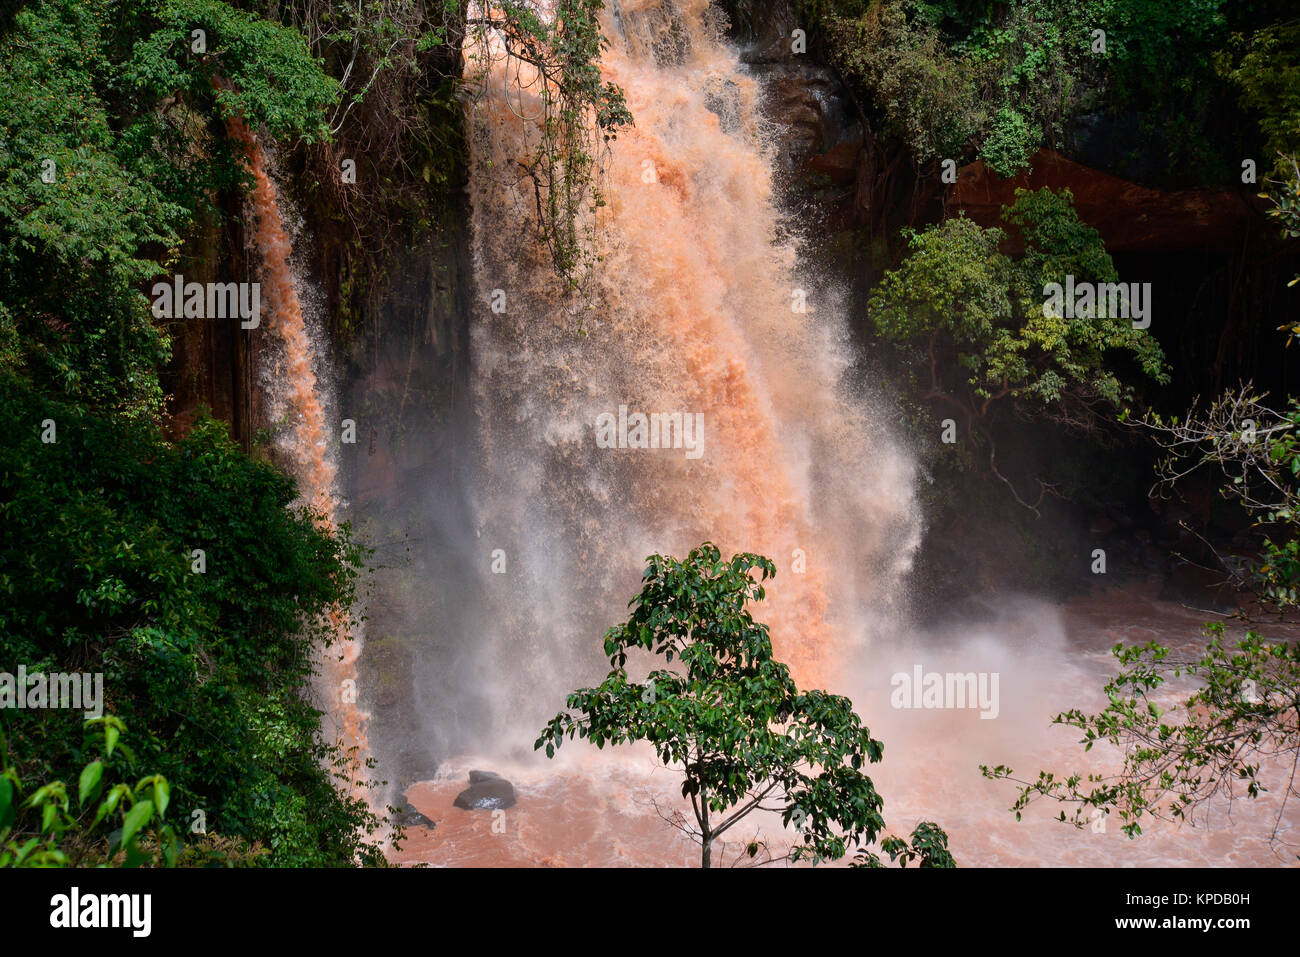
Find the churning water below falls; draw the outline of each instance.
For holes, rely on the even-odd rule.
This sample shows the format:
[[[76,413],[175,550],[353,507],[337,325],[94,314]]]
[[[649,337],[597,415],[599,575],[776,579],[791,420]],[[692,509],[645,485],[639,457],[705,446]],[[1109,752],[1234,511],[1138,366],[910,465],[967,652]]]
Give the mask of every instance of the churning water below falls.
[[[1181,826],[1144,819],[1144,834],[1130,841],[1114,819],[1080,829],[1053,819],[1059,807],[1033,804],[1018,823],[1008,809],[1017,793],[1010,783],[984,780],[979,764],[1007,764],[1027,778],[1044,769],[1061,773],[1114,771],[1119,755],[1105,746],[1084,754],[1076,731],[1050,724],[1051,715],[1070,707],[1098,710],[1106,703],[1100,689],[1116,667],[1109,649],[1116,643],[1165,642],[1175,651],[1196,652],[1204,614],[1131,588],[1111,590],[1058,608],[1024,601],[995,626],[954,634],[921,636],[895,649],[873,649],[869,656],[882,675],[911,672],[916,662],[929,671],[968,671],[993,665],[999,676],[998,717],[982,720],[978,708],[939,710],[894,708],[889,678],[850,694],[866,724],[885,744],[883,762],[868,769],[885,802],[883,814],[891,832],[906,835],[921,820],[935,820],[947,831],[958,866],[1073,866],[1096,867],[1191,866],[1282,866],[1294,864],[1296,816],[1290,804],[1275,843],[1270,843],[1279,805],[1277,793],[1210,807],[1209,816]],[[699,866],[699,849],[663,820],[674,810],[688,811],[677,771],[657,764],[652,754],[627,748],[599,751],[581,742],[563,749],[554,761],[524,756],[521,750],[468,755],[446,763],[434,780],[413,785],[406,797],[437,826],[411,829],[394,863],[442,866]],[[497,815],[452,807],[470,769],[489,766],[512,779],[519,804]],[[738,860],[744,842],[759,837],[777,852],[795,836],[772,814],[714,846],[715,867]],[[1279,794],[1287,779],[1288,768],[1278,766],[1269,776]],[[1276,637],[1297,638],[1295,625]]]

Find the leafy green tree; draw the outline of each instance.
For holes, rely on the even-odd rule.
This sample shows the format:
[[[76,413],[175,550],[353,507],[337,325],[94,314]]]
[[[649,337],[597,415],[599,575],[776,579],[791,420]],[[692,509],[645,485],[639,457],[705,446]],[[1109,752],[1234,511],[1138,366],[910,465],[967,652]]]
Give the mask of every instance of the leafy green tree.
[[[300,34],[211,0],[42,0],[19,9],[10,30],[0,37],[0,303],[0,362],[53,392],[89,406],[144,418],[159,414],[163,400],[157,374],[171,354],[166,331],[155,323],[142,287],[176,257],[197,210],[215,212],[214,196],[246,177],[223,140],[208,133],[210,119],[236,111],[284,138],[323,136],[323,110],[335,97],[335,84],[312,59]],[[193,52],[191,32],[206,30],[206,53]]]
[[[1300,238],[1300,140],[1300,19],[1265,26],[1252,34],[1235,33],[1228,48],[1219,52],[1215,61],[1220,72],[1238,87],[1241,105],[1256,115],[1267,153],[1273,160],[1272,177],[1266,179],[1264,196],[1274,205],[1269,214],[1278,220],[1285,238]],[[1293,339],[1300,331],[1300,322],[1283,325]],[[1299,276],[1288,285],[1300,283]]]
[[[676,823],[701,846],[701,866],[711,867],[713,845],[755,810],[777,811],[786,826],[793,824],[801,836],[787,854],[775,858],[757,837],[744,843],[741,860],[836,860],[853,847],[872,843],[883,830],[882,800],[862,768],[881,759],[883,747],[861,723],[848,699],[821,691],[798,691],[787,666],[774,659],[767,626],[754,621],[746,605],[765,596],[764,582],[776,574],[771,560],[745,552],[724,561],[717,547],[705,542],[683,561],[659,555],[651,556],[630,619],[606,632],[603,646],[612,670],[599,687],[578,690],[568,697],[567,708],[550,721],[534,745],[551,757],[567,738],[582,737],[599,746],[648,741],[664,763],[683,768],[682,796],[689,799],[694,821]],[[635,649],[663,657],[666,667],[651,671],[644,683],[631,681],[625,665]],[[915,853],[932,861],[938,857],[917,846]]]
[[[1284,0],[1232,4],[1222,0],[1015,0],[971,3],[967,0],[799,0],[798,6],[864,106],[871,128],[891,141],[905,144],[919,167],[936,154],[959,161],[977,156],[1004,177],[1024,168],[1039,147],[1066,148],[1078,145],[1081,119],[1117,118],[1132,149],[1115,149],[1112,162],[1128,167],[1136,157],[1141,174],[1170,182],[1221,185],[1239,150],[1233,122],[1225,122],[1225,104],[1231,92],[1214,66],[1216,54],[1234,64],[1241,56],[1231,39],[1265,29],[1282,38],[1295,13]],[[1282,87],[1287,76],[1277,71],[1264,82]]]
[[[956,868],[956,863],[947,845],[947,834],[938,825],[931,822],[921,822],[913,831],[910,844],[902,838],[890,835],[881,842],[881,848],[903,868],[914,861],[920,869],[935,869]],[[859,867],[879,868],[884,866],[878,855],[864,848],[856,855],[852,866]]]
[[[350,610],[364,553],[343,530],[326,532],[310,512],[293,506],[298,493],[291,478],[240,453],[221,424],[200,419],[186,438],[172,445],[151,425],[97,415],[47,399],[12,377],[0,379],[0,419],[15,424],[0,437],[0,660],[44,672],[102,671],[105,708],[132,727],[133,743],[123,774],[160,773],[170,782],[172,799],[185,815],[202,808],[212,831],[267,847],[267,864],[323,866],[382,862],[382,853],[363,836],[378,823],[363,801],[334,786],[348,759],[334,742],[319,740],[320,713],[305,697],[318,648],[329,649],[336,637],[327,615]],[[0,729],[8,738],[11,764],[24,780],[69,780],[88,762],[79,721],[63,710],[0,709]],[[41,440],[47,422],[55,428],[48,443]]]
[[[1220,72],[1238,87],[1242,106],[1256,114],[1269,158],[1275,160],[1273,171],[1284,178],[1291,172],[1286,158],[1300,152],[1300,19],[1271,25],[1249,34],[1237,33],[1215,59]]]
[[[329,135],[326,110],[338,99],[338,83],[313,60],[304,37],[296,31],[235,8],[219,0],[165,0],[141,23],[148,30],[134,46],[124,70],[126,84],[145,102],[179,102],[202,114],[241,115],[253,126],[264,126],[276,139],[318,139]],[[194,50],[194,31],[203,32],[203,50]]]
[[[165,337],[152,325],[146,299],[136,288],[159,269],[144,250],[175,248],[185,212],[158,187],[149,156],[133,157],[114,128],[117,120],[102,99],[103,85],[113,66],[104,48],[110,6],[104,2],[74,3],[45,2],[20,9],[12,30],[0,38],[0,298],[6,305],[0,320],[14,345],[5,357],[40,381],[78,400],[139,414],[155,413],[162,399],[155,372],[168,355]]]
[[[1159,344],[1145,329],[1135,329],[1130,319],[1101,308],[1082,313],[1047,308],[1047,286],[1052,283],[1116,283],[1119,277],[1095,229],[1077,219],[1069,191],[1017,190],[1015,203],[1003,210],[1003,220],[1018,230],[1025,251],[1015,259],[1000,250],[1007,233],[997,228],[984,228],[960,215],[920,231],[905,230],[909,252],[899,266],[885,273],[869,300],[869,316],[879,336],[898,344],[922,383],[921,396],[957,412],[970,438],[988,447],[990,469],[1020,497],[998,469],[989,415],[1000,403],[1013,402],[1024,413],[1086,431],[1095,430],[1103,414],[1125,416],[1135,394],[1134,384],[1122,380],[1120,370],[1130,361],[1157,384],[1169,381]]]
[[[1295,155],[1283,157],[1284,174],[1282,179],[1268,181],[1271,189],[1266,195],[1274,206],[1268,213],[1274,218],[1278,220],[1284,236],[1291,239],[1300,238],[1300,163]],[[1300,333],[1300,322],[1285,324],[1281,328],[1290,332],[1288,342]],[[1300,275],[1288,282],[1288,286],[1293,286],[1300,282]]]
[[[906,144],[916,164],[921,165],[946,157],[957,158],[966,153],[968,141],[981,130],[989,118],[979,92],[985,80],[978,63],[949,49],[936,26],[917,15],[909,16],[905,4],[873,4],[855,19],[835,18],[829,21],[828,31],[837,64],[848,78],[866,91],[878,117],[878,132]]]
[[[994,115],[981,148],[981,157],[992,170],[1003,177],[1010,177],[1030,166],[1031,155],[1039,148],[1042,135],[1038,128],[1030,124],[1021,113],[1012,107],[1003,105]]]

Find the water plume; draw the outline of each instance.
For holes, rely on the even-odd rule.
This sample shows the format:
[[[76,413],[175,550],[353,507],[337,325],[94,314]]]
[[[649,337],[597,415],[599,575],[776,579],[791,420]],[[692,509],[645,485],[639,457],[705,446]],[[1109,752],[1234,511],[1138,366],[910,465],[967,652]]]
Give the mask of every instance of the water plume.
[[[261,278],[269,314],[266,328],[276,337],[276,366],[265,375],[273,418],[286,420],[288,427],[279,431],[275,444],[297,481],[303,502],[310,507],[320,527],[330,532],[335,531],[339,504],[335,495],[336,463],[331,453],[324,401],[324,385],[316,373],[323,361],[312,340],[291,262],[292,243],[280,209],[275,182],[268,171],[267,155],[260,142],[242,119],[234,116],[227,121],[228,134],[241,145],[255,182],[250,202],[254,214],[252,236],[261,258]],[[365,716],[356,703],[357,662],[362,642],[344,609],[334,608],[327,613],[338,644],[320,656],[316,692],[334,726],[332,733],[350,755],[349,763],[354,789],[360,791],[361,769],[367,747],[364,728]]]

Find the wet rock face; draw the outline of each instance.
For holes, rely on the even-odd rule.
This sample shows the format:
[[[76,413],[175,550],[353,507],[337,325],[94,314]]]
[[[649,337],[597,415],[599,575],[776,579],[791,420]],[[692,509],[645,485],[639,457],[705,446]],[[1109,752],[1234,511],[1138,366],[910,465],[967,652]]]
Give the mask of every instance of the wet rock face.
[[[435,828],[436,824],[408,802],[401,811],[397,813],[393,819],[394,823],[406,827],[423,827],[431,829]]]
[[[683,21],[683,14],[675,5],[665,4],[640,10],[632,9],[625,10],[619,0],[613,0],[610,5],[615,29],[633,47],[648,51],[659,66],[668,66],[682,63],[690,49],[689,33]]]
[[[823,153],[811,156],[804,166],[811,173],[826,177],[830,182],[838,186],[844,186],[855,182],[857,176],[858,160],[859,154],[864,145],[862,139],[849,139],[841,142]]]
[[[781,130],[776,164],[781,171],[796,177],[816,172],[825,175],[829,172],[809,164],[810,160],[862,139],[860,122],[839,79],[807,47],[807,36],[796,51],[793,32],[802,26],[787,0],[732,0],[723,4],[730,23],[730,36],[741,48],[741,61],[766,82],[766,113]],[[834,170],[831,180],[843,182],[842,159],[837,153],[824,164]],[[856,154],[856,147],[846,149]]]
[[[844,90],[830,70],[811,61],[806,54],[799,54],[773,64],[755,65],[755,72],[766,77],[768,89],[766,104],[769,117],[782,128],[777,166],[786,172],[807,171],[809,160],[827,154],[843,144],[860,142],[862,138],[860,124],[851,113]]]
[[[788,38],[797,25],[795,16],[787,0],[721,0],[720,6],[726,14],[730,25],[729,36],[749,53],[769,48],[781,38]]]
[[[469,775],[471,786],[456,796],[454,806],[468,810],[492,810],[509,808],[516,804],[516,798],[512,783],[491,771],[472,770]]]

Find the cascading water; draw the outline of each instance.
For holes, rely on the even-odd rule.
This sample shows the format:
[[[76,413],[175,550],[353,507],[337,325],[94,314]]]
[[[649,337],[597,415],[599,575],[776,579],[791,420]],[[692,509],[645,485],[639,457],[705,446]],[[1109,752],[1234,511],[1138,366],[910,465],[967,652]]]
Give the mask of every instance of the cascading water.
[[[762,84],[742,65],[705,0],[658,4],[624,2],[607,11],[603,77],[625,89],[636,126],[620,134],[607,158],[604,205],[595,224],[599,261],[585,295],[566,291],[528,220],[535,211],[531,180],[517,178],[541,109],[524,65],[504,60],[490,43],[469,53],[470,70],[487,65],[480,97],[469,109],[474,266],[479,301],[472,328],[478,459],[473,469],[475,614],[450,636],[446,617],[425,623],[438,643],[457,647],[455,683],[430,675],[459,700],[488,703],[429,730],[443,745],[444,773],[454,775],[464,762],[449,755],[476,753],[526,787],[530,774],[565,774],[579,792],[600,792],[612,772],[640,782],[655,766],[640,754],[597,768],[570,748],[553,765],[531,754],[535,734],[574,688],[604,676],[601,634],[623,615],[651,552],[681,555],[708,538],[728,553],[749,550],[772,557],[779,571],[757,616],[771,625],[775,649],[803,686],[847,690],[853,653],[898,612],[894,600],[919,538],[911,462],[895,446],[865,391],[852,388],[847,333],[833,295],[800,261],[796,242],[784,234],[774,197],[770,131],[762,113]],[[631,434],[638,414],[703,425],[674,448],[603,447],[600,424]],[[543,829],[577,846],[582,825],[560,807]],[[645,847],[662,844],[661,824],[652,816]],[[453,828],[440,826],[439,839],[455,840]]]
[[[276,186],[268,171],[265,151],[247,125],[236,116],[228,121],[228,133],[243,147],[255,184],[251,199],[254,216],[253,238],[262,258],[262,283],[269,312],[266,328],[274,335],[278,347],[264,376],[272,419],[286,421],[289,427],[280,430],[275,443],[279,452],[286,457],[298,484],[303,501],[313,509],[323,527],[334,529],[339,505],[335,496],[336,462],[331,454],[325,409],[323,383],[317,373],[322,364],[308,327],[291,263],[292,245],[278,203]],[[329,613],[337,643],[321,656],[316,692],[334,726],[322,728],[325,738],[339,741],[352,756],[350,764],[354,785],[360,794],[360,769],[366,751],[365,716],[355,703],[357,697],[342,690],[356,688],[356,662],[361,650],[361,640],[340,611]]]
[[[555,706],[578,674],[577,662],[599,662],[599,636],[634,593],[645,556],[657,551],[681,555],[707,538],[725,551],[755,551],[773,558],[779,570],[762,617],[770,623],[777,652],[804,686],[841,686],[847,655],[873,623],[885,616],[918,538],[910,462],[892,445],[882,419],[848,388],[849,351],[834,299],[799,262],[795,242],[783,237],[775,204],[760,85],[724,42],[704,0],[679,4],[617,3],[605,27],[614,42],[603,58],[603,75],[625,89],[636,126],[620,134],[608,158],[607,203],[596,222],[599,257],[588,302],[564,292],[530,228],[500,229],[528,213],[531,182],[514,178],[538,107],[492,75],[470,117],[475,268],[482,305],[473,329],[484,484],[478,499],[481,543],[504,552],[509,570],[490,587],[499,623],[493,636],[516,665],[496,667],[499,678],[518,672],[518,641],[534,635],[541,644],[525,654],[552,673],[528,675],[530,719]],[[700,448],[605,448],[597,439],[602,415],[620,431],[653,412],[703,424]],[[505,295],[504,313],[487,309],[496,289]],[[498,61],[497,75],[518,66]]]
[[[926,818],[947,827],[960,864],[1277,862],[1251,831],[1164,831],[1130,843],[1117,828],[1083,834],[1050,822],[1051,809],[1033,807],[1019,826],[1006,810],[1014,793],[980,778],[978,763],[1077,769],[1081,754],[1070,733],[1050,727],[1051,713],[1088,702],[1086,689],[1102,685],[1111,643],[1146,633],[1152,609],[1129,596],[1105,596],[1067,611],[1004,597],[1008,612],[996,623],[927,635],[903,627],[900,591],[920,536],[912,463],[891,439],[882,406],[857,382],[837,300],[784,231],[773,188],[772,129],[762,115],[763,86],[726,42],[707,0],[620,0],[606,12],[602,73],[625,91],[635,122],[611,147],[588,299],[565,290],[533,228],[533,181],[519,178],[540,111],[528,66],[504,60],[490,37],[467,53],[471,72],[482,70],[482,92],[468,109],[477,308],[473,320],[476,458],[465,471],[474,528],[464,554],[472,572],[427,583],[452,595],[409,621],[443,657],[416,675],[417,699],[442,768],[405,793],[438,827],[412,830],[397,862],[507,865],[696,863],[699,853],[660,820],[678,796],[679,776],[636,748],[601,753],[577,743],[549,762],[531,752],[535,735],[573,689],[603,677],[602,631],[625,616],[647,554],[682,554],[703,540],[772,557],[779,571],[755,617],[770,624],[776,655],[791,665],[798,684],[846,693],[886,747],[885,764],[873,770],[892,832],[904,835]],[[985,721],[974,711],[891,711],[890,676],[918,664],[957,671],[1001,671],[999,720]],[[697,457],[685,448],[602,447],[601,422],[630,437],[638,412],[701,416],[704,437]],[[506,817],[454,810],[450,803],[475,765],[508,773],[521,797]],[[774,848],[784,840],[779,822],[755,821]],[[440,485],[426,507],[450,508],[453,489]],[[1162,606],[1154,619],[1188,625],[1189,617]],[[1118,610],[1131,629],[1102,625],[1098,616]],[[1256,824],[1268,809],[1248,809]]]

